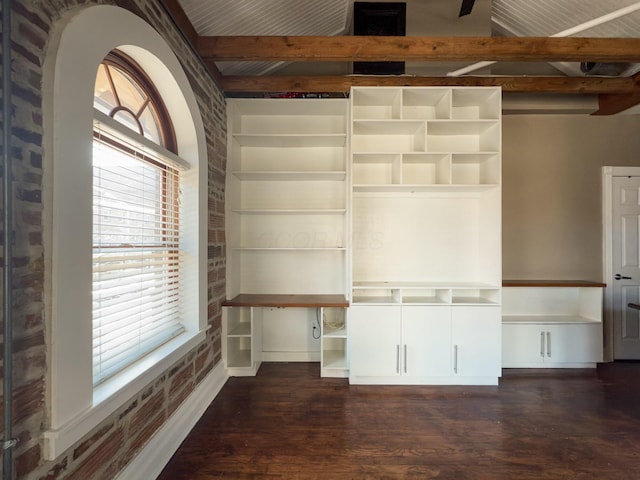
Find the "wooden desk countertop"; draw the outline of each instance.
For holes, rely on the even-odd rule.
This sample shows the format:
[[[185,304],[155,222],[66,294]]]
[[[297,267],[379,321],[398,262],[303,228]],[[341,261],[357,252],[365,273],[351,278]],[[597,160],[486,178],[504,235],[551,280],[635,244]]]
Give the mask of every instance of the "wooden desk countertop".
[[[231,307],[247,306],[262,307],[296,307],[307,308],[330,307],[348,307],[349,303],[344,295],[289,294],[240,294],[232,299],[223,301],[222,306]]]

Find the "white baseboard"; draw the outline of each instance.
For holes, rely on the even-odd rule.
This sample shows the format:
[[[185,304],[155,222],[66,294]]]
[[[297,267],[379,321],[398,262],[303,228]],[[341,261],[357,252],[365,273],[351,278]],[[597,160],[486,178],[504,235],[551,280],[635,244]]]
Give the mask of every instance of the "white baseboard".
[[[154,435],[141,451],[134,458],[117,476],[116,480],[128,480],[151,479],[157,478],[172,456],[225,384],[229,377],[221,361],[202,381],[193,392]]]
[[[320,352],[318,351],[263,351],[261,358],[263,362],[320,362]]]

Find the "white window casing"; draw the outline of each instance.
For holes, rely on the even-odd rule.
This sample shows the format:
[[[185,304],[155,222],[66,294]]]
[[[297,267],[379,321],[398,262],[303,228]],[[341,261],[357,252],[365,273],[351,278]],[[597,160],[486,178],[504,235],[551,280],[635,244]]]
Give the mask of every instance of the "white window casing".
[[[73,11],[58,26],[51,39],[44,66],[44,126],[45,204],[46,232],[45,241],[48,362],[49,372],[47,395],[49,430],[44,434],[45,459],[54,459],[92,430],[204,339],[207,322],[206,274],[207,212],[207,164],[204,128],[195,96],[176,56],[160,35],[138,16],[120,7],[99,5]],[[183,252],[184,279],[180,294],[185,331],[133,366],[94,388],[92,380],[92,281],[92,139],[96,116],[105,134],[118,126],[96,114],[93,108],[93,91],[98,66],[107,54],[114,49],[119,49],[135,60],[153,81],[165,103],[175,129],[178,155],[160,151],[166,162],[180,169],[180,183],[184,213],[180,242]],[[118,25],[118,29],[105,29],[103,25]],[[132,142],[142,142],[133,135]]]

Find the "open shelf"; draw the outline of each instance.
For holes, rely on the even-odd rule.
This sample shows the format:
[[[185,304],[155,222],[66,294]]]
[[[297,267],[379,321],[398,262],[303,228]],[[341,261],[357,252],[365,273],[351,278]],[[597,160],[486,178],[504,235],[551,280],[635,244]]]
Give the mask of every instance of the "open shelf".
[[[491,153],[499,153],[501,146],[500,125],[498,121],[489,120],[461,121],[450,120],[452,121],[431,121],[427,123],[426,152],[445,152],[478,153],[486,152]]]
[[[403,90],[402,119],[449,119],[451,114],[451,90],[448,88],[437,88],[429,87],[425,88],[417,87]]]
[[[323,354],[322,369],[338,369],[342,370],[348,368],[345,352],[342,348],[338,350],[323,350]]]
[[[499,153],[401,153],[391,154],[374,153],[366,154],[359,153],[353,155],[352,177],[354,191],[378,191],[387,186],[392,187],[403,186],[405,191],[410,191],[418,187],[425,190],[432,186],[439,188],[449,187],[451,191],[463,189],[467,186],[497,186],[500,182],[500,166]]]
[[[346,176],[346,171],[234,171],[232,174],[241,180],[254,181],[344,181]]]
[[[252,341],[251,337],[227,337],[227,368],[248,368],[252,366]]]
[[[401,120],[387,121],[380,121],[365,120],[361,121],[354,121],[351,142],[353,153],[411,152],[425,152],[425,123],[421,121],[405,121]]]
[[[436,284],[432,282],[354,282],[353,291],[353,304],[411,304],[434,305],[500,305],[500,288],[495,286],[471,284]]]
[[[452,119],[462,119],[477,120],[481,119],[494,120],[499,119],[501,114],[500,101],[500,92],[494,89],[478,88],[461,88],[452,90]]]
[[[401,119],[402,90],[395,88],[363,87],[353,90],[351,95],[352,103],[352,116],[354,120],[365,119],[378,119],[382,120]]]
[[[232,209],[232,213],[237,213],[243,215],[320,215],[343,215],[346,213],[346,209],[341,209]]]
[[[237,141],[240,146],[267,147],[302,147],[345,146],[346,142],[346,134],[233,134],[233,138]]]

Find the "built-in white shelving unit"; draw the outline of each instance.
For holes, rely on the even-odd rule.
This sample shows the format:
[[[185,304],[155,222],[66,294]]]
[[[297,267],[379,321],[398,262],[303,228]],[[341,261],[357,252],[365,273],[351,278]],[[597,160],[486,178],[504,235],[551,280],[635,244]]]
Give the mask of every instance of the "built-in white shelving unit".
[[[498,88],[454,87],[358,87],[351,90],[352,232],[352,298],[349,329],[350,355],[350,382],[355,383],[391,383],[496,384],[500,375],[501,232],[501,94]]]
[[[347,145],[347,101],[338,99],[228,99],[228,162],[227,191],[228,297],[245,294],[345,294],[347,287],[348,190],[346,153]]]
[[[505,281],[503,300],[503,367],[508,368],[592,368],[603,359],[603,342],[602,305],[604,284],[584,281]]]
[[[263,357],[274,359],[274,351],[262,352],[261,338],[275,338],[268,322],[283,324],[293,315],[278,316],[278,308],[293,307],[304,310],[304,321],[313,320],[313,340],[319,326],[321,376],[348,377],[352,383],[413,384],[497,384],[501,366],[501,92],[498,88],[428,87],[353,87],[350,99],[229,99],[228,104],[228,162],[226,190],[227,299],[225,303],[223,348],[226,365],[232,375],[254,375]]]
[[[233,376],[240,376],[255,375],[261,362],[260,348],[261,326],[261,309],[245,306],[227,309],[225,321],[223,325],[223,338],[225,339],[224,358],[229,374]]]
[[[349,368],[347,342],[348,342],[347,329],[347,309],[336,307],[321,307],[322,319],[321,328],[322,332],[321,341],[321,376],[326,377],[347,377]]]
[[[247,360],[249,346],[260,350],[259,337],[252,344],[247,337],[258,331],[256,323],[263,321],[258,312],[263,308],[290,307],[320,309],[331,304],[336,296],[343,298],[345,305],[348,290],[349,182],[347,157],[348,141],[348,101],[341,99],[228,99],[228,161],[226,189],[227,293],[229,307],[225,309],[225,322],[233,324],[236,312],[248,309],[253,312],[254,328],[243,337],[225,336],[227,366],[236,374],[253,372],[253,364]],[[322,335],[321,362],[329,367],[322,373],[346,376],[346,338]],[[318,352],[292,352],[302,358],[313,356]],[[272,329],[275,322],[264,321],[263,329]],[[307,311],[299,321],[315,317]],[[285,323],[292,315],[283,315],[280,323]],[[303,300],[290,302],[296,296],[304,296]],[[242,307],[232,299],[243,298]],[[269,313],[269,319],[277,315],[278,309]],[[328,303],[323,299],[332,296]]]

